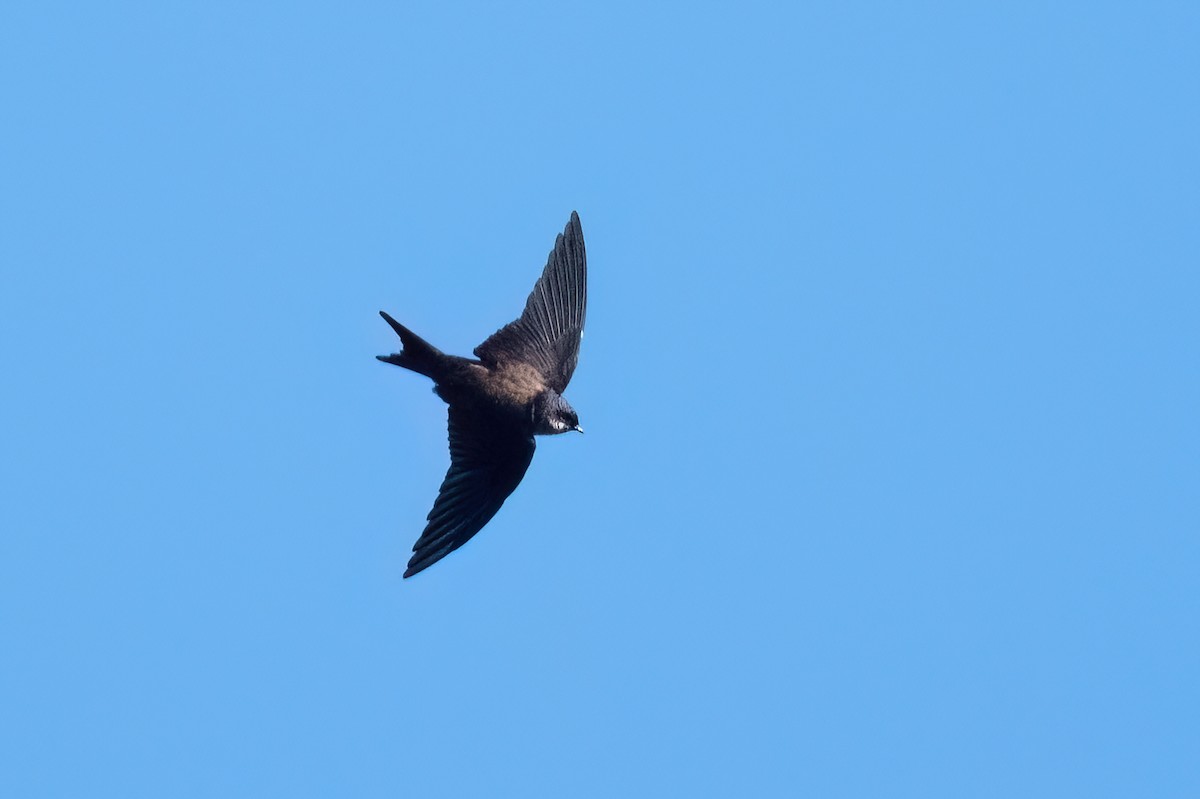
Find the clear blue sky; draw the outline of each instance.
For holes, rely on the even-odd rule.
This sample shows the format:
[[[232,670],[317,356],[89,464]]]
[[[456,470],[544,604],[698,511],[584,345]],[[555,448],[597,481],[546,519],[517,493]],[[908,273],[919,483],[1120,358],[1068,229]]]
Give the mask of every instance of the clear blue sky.
[[[1200,797],[1200,320],[1200,13],[1194,3],[731,4],[555,3],[13,3],[0,9],[0,407],[0,794],[12,797],[603,797],[626,796]],[[410,581],[399,577],[447,466],[444,408],[425,380],[374,360],[397,343],[376,312],[383,308],[443,349],[463,354],[518,313],[571,209],[581,212],[592,272],[587,337],[569,393],[588,435],[543,439],[525,481],[491,524],[462,550]]]

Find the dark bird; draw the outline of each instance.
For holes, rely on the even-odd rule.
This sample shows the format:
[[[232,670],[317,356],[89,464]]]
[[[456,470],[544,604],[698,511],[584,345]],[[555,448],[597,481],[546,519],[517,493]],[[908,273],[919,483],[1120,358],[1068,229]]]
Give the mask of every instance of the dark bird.
[[[562,396],[576,367],[586,313],[586,257],[579,216],[573,211],[563,234],[559,235],[540,279],[536,283],[520,318],[501,328],[473,350],[478,360],[444,354],[380,310],[402,342],[402,351],[376,358],[434,379],[434,390],[447,404],[451,464],[403,577],[412,577],[471,539],[496,513],[523,478],[535,451],[534,437],[581,430],[577,414]]]

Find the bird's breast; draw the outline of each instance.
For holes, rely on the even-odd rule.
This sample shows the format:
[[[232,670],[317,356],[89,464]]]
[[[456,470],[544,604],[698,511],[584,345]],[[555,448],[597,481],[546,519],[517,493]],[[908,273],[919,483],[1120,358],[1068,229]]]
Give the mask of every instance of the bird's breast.
[[[539,372],[531,366],[521,363],[503,363],[493,369],[481,368],[484,373],[481,377],[481,388],[496,404],[525,406],[545,390],[544,380]]]

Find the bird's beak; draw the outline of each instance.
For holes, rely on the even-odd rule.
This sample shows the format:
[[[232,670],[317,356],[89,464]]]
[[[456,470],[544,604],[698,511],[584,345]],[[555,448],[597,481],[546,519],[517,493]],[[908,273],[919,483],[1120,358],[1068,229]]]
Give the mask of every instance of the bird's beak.
[[[583,428],[577,424],[572,428],[571,429],[580,433],[583,434],[584,432]]]

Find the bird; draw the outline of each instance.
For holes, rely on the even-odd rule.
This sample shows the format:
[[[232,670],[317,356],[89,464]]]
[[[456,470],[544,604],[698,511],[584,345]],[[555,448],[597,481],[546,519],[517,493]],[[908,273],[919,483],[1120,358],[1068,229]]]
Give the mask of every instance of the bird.
[[[451,463],[402,577],[414,576],[465,544],[489,522],[523,479],[535,451],[534,435],[553,435],[582,430],[577,413],[563,396],[577,365],[586,314],[587,274],[585,244],[578,214],[573,211],[518,319],[500,328],[473,350],[474,359],[445,354],[385,313],[378,312],[401,339],[401,351],[375,358],[433,379],[435,392],[448,406],[448,434]]]

